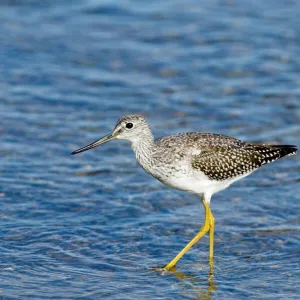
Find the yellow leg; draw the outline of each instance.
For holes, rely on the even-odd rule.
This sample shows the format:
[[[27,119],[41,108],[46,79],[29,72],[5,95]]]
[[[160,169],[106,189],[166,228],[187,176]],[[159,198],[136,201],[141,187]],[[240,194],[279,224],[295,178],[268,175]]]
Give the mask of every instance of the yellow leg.
[[[214,257],[214,221],[214,217],[209,207],[210,217],[210,221],[209,219],[210,225],[209,242],[209,262],[211,269],[211,271],[213,271],[214,263],[213,259]]]
[[[213,248],[214,238],[213,240],[214,232],[214,218],[212,214],[208,203],[203,199],[202,200],[205,211],[205,220],[204,224],[194,238],[178,253],[176,257],[167,264],[164,268],[164,269],[169,270],[175,266],[176,264],[189,249],[195,244],[210,230],[210,264],[212,267],[213,253]]]

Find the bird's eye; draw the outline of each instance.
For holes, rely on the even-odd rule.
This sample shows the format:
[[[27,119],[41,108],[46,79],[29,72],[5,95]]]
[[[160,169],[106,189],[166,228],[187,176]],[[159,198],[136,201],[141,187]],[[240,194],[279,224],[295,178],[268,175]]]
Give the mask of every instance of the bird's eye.
[[[133,128],[133,124],[131,123],[127,123],[126,126],[126,128],[130,129]]]

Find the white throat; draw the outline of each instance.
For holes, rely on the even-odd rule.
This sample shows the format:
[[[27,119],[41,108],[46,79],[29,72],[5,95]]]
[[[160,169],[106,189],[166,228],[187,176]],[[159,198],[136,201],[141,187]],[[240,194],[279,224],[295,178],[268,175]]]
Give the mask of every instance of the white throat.
[[[152,134],[151,136],[146,136],[140,137],[131,141],[132,143],[132,149],[134,152],[137,160],[140,166],[142,166],[147,172],[151,171],[149,169],[153,164],[153,154],[155,146]]]

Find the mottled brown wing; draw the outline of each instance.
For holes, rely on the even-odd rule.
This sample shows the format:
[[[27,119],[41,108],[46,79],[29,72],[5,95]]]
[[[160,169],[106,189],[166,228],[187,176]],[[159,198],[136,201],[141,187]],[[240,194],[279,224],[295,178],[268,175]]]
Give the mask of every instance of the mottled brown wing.
[[[250,172],[262,165],[259,153],[257,153],[241,148],[231,148],[230,149],[226,148],[215,149],[212,151],[204,151],[199,155],[193,157],[192,162],[192,168],[201,171],[212,180],[223,180],[236,177]]]
[[[239,146],[233,146],[235,145],[215,147],[203,151],[198,155],[193,157],[192,162],[192,168],[201,171],[212,180],[224,180],[249,173],[249,172],[253,171],[263,165],[281,158],[282,157],[295,154],[297,150],[295,146],[289,145],[257,145],[245,143]]]

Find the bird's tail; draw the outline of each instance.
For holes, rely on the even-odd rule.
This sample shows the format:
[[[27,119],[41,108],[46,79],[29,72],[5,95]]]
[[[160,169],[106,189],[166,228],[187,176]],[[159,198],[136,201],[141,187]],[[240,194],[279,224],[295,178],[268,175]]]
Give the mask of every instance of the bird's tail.
[[[293,155],[297,153],[297,146],[293,145],[273,145],[273,148],[278,149],[279,149],[280,153],[280,157],[288,156]]]
[[[261,164],[266,164],[279,159],[285,156],[288,156],[293,155],[297,153],[297,146],[293,145],[267,145],[261,144],[263,145],[255,145],[255,149],[260,155],[262,160]]]

